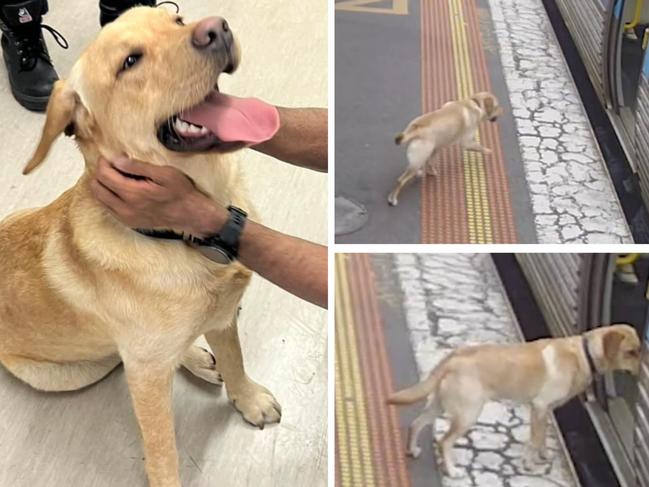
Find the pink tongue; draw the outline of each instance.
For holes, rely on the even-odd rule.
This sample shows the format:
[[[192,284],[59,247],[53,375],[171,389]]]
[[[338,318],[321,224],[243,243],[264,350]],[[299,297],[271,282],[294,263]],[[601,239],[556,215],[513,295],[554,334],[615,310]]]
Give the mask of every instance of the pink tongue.
[[[273,106],[254,98],[241,98],[223,94],[215,91],[202,103],[186,112],[181,113],[180,118],[188,122],[206,127],[223,142],[241,142],[251,145],[257,144],[271,139],[279,128],[279,115],[277,109]]]

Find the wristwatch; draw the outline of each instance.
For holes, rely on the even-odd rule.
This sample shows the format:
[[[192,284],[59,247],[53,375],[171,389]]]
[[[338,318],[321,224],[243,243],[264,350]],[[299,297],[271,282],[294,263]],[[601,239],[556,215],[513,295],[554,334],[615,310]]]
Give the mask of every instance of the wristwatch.
[[[227,221],[218,233],[203,239],[195,239],[198,246],[196,249],[209,259],[215,262],[223,264],[227,264],[237,259],[238,255],[240,237],[246,222],[247,217],[247,213],[241,209],[231,205],[228,208],[229,216]]]
[[[238,255],[240,237],[246,222],[247,217],[247,213],[241,209],[231,205],[228,208],[229,216],[227,221],[217,234],[205,238],[201,238],[186,234],[179,234],[172,231],[163,231],[144,229],[136,229],[137,232],[143,235],[155,238],[174,240],[183,240],[188,244],[195,248],[202,254],[209,259],[220,264],[228,264],[237,259]]]

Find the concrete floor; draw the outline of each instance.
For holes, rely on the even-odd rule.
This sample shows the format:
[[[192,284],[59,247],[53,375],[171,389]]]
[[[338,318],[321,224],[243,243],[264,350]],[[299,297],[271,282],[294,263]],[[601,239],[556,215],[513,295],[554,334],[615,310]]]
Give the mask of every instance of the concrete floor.
[[[218,388],[204,384],[180,371],[175,384],[175,415],[184,487],[250,485],[327,485],[327,418],[326,313],[288,294],[256,276],[244,300],[240,329],[249,375],[272,390],[284,408],[282,424],[259,431],[243,423]],[[47,487],[72,485],[100,487],[146,485],[140,439],[121,368],[92,388],[71,394],[44,394],[33,391],[0,368],[0,487]],[[238,35],[243,47],[243,62],[235,77],[224,79],[221,88],[232,94],[252,95],[283,106],[327,106],[327,1],[305,2],[300,0],[219,2],[217,9],[205,1],[183,0],[181,13],[190,20],[209,15],[224,15]],[[70,139],[60,139],[42,168],[27,178],[20,171],[35,147],[44,117],[24,110],[12,98],[4,70],[0,68],[0,219],[15,210],[49,203],[77,180],[84,164]],[[325,244],[327,176],[288,166],[248,150],[244,155],[248,184],[263,222],[272,228]],[[98,9],[96,1],[50,0],[50,12],[44,20],[62,33],[70,42],[70,50],[63,51],[47,36],[48,47],[60,75],[64,77],[80,53],[98,32]]]

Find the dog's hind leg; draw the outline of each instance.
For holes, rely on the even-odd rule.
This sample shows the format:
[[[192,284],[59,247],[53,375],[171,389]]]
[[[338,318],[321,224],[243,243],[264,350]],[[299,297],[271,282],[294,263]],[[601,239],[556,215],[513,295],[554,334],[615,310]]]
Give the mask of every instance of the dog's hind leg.
[[[440,446],[445,470],[450,477],[458,477],[462,474],[455,466],[453,454],[453,446],[457,439],[464,435],[475,422],[479,416],[486,401],[485,397],[481,392],[481,385],[479,381],[454,377],[448,377],[440,383],[439,396],[442,407],[450,419],[450,427],[440,442]]]
[[[95,383],[110,373],[121,361],[120,357],[116,354],[97,361],[85,361],[62,363],[36,360],[19,356],[7,355],[0,357],[0,362],[15,376],[38,390],[56,392],[77,390]]]
[[[228,396],[234,406],[242,415],[246,422],[263,429],[265,424],[278,423],[281,418],[281,407],[269,390],[251,380],[247,375],[244,368],[242,353],[238,333],[237,319],[235,316],[231,325],[224,329],[212,330],[205,334],[208,343],[215,353],[217,368],[222,374]]]
[[[437,176],[438,174],[438,166],[437,161],[435,158],[437,151],[433,151],[432,153],[426,162],[425,169],[426,167],[426,174],[432,176]]]
[[[399,178],[398,177],[397,183],[394,188],[388,196],[388,203],[392,206],[398,206],[398,198],[401,191],[411,180],[417,176],[417,171],[410,168],[410,167],[405,170]]]
[[[445,472],[449,476],[455,478],[461,476],[461,473],[455,466],[453,451],[453,446],[457,439],[464,435],[477,419],[484,404],[480,403],[479,405],[470,405],[465,409],[459,409],[453,412],[448,412],[451,417],[451,423],[449,429],[441,440],[440,445]]]
[[[436,419],[439,414],[438,406],[434,403],[430,403],[412,423],[408,431],[408,440],[407,455],[416,458],[420,455],[421,449],[418,445],[418,438],[423,429],[427,426],[431,424],[434,434],[435,423]]]
[[[192,344],[184,354],[181,361],[181,365],[191,372],[194,375],[210,383],[218,385],[223,385],[223,380],[222,375],[216,370],[216,360],[210,351]]]
[[[426,168],[427,161],[435,151],[435,144],[429,141],[417,138],[411,141],[408,146],[407,151],[408,167],[398,179],[397,184],[388,197],[388,203],[392,206],[398,205],[398,197],[402,189],[414,178],[418,176],[423,178]]]

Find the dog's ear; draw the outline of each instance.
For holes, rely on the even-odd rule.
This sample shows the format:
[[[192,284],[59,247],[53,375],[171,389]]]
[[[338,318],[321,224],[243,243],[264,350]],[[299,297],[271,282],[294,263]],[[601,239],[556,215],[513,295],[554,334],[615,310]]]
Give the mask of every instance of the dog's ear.
[[[603,336],[602,340],[603,350],[604,356],[608,362],[613,361],[617,355],[621,344],[624,339],[624,334],[619,331],[615,330],[611,330],[606,332]]]
[[[488,116],[492,116],[495,110],[496,104],[495,99],[491,96],[486,96],[483,100],[484,105],[483,106],[484,109],[487,115]]]
[[[45,123],[38,146],[34,154],[23,170],[23,174],[28,174],[43,162],[47,155],[54,141],[64,132],[68,135],[74,135],[74,117],[75,111],[78,101],[78,97],[65,80],[59,80],[55,84],[48,103]]]

